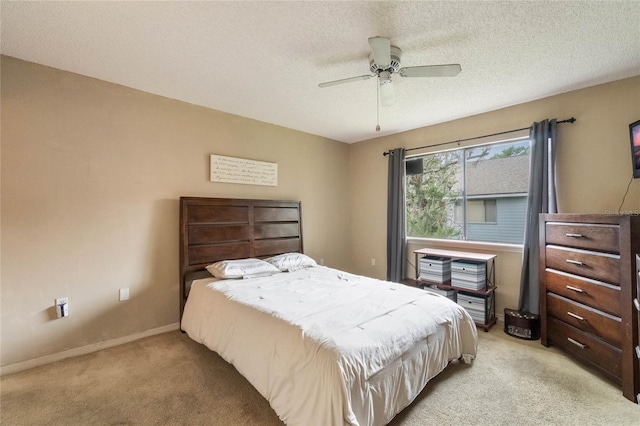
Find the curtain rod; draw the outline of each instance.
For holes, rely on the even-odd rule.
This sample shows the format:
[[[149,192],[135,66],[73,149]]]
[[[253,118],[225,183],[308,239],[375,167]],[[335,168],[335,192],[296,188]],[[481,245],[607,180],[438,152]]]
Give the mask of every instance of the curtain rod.
[[[467,141],[478,139],[506,134],[525,130],[529,130],[533,127],[529,126],[524,128],[510,130],[491,134],[469,138],[446,142],[437,144],[418,147],[406,149],[405,151],[411,151],[421,149],[434,147]],[[573,123],[578,120],[573,117],[557,122],[557,124],[566,123]],[[387,156],[391,151],[385,151],[382,156]]]

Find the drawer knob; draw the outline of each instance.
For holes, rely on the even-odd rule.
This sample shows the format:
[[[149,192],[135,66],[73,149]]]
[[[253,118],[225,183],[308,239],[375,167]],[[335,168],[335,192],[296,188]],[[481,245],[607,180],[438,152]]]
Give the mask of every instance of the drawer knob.
[[[579,288],[568,285],[567,284],[566,288],[573,291],[580,293],[586,293],[585,291]]]
[[[570,259],[566,259],[566,263],[567,263],[579,266],[587,266],[583,262]]]
[[[581,349],[585,349],[587,346],[569,337],[566,339],[573,344],[581,348]]]
[[[586,320],[582,317],[578,315],[568,311],[567,314],[572,317],[580,321],[583,321]]]
[[[582,234],[574,233],[566,233],[566,237],[577,238],[583,238],[583,236]]]
[[[640,312],[640,302],[636,297],[633,302],[635,307],[638,312]]]

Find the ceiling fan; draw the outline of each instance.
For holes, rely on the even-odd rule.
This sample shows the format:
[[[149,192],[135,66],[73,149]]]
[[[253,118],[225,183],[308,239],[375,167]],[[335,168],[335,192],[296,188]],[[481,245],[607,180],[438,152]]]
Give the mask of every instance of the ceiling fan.
[[[380,101],[384,107],[393,104],[395,100],[395,96],[391,74],[398,74],[402,77],[452,77],[457,75],[461,70],[460,64],[417,66],[400,68],[402,52],[400,48],[392,46],[389,39],[381,37],[374,37],[367,39],[372,50],[369,56],[370,70],[373,74],[369,74],[322,83],[318,85],[321,88],[368,79],[374,77],[378,77],[378,85],[380,96]]]

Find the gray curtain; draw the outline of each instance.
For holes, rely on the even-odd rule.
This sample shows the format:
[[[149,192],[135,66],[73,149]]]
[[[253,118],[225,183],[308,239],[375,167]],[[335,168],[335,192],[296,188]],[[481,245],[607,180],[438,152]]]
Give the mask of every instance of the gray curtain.
[[[405,161],[405,152],[404,148],[398,148],[393,150],[389,151],[388,172],[388,192],[387,215],[387,280],[397,282],[406,277],[406,241],[405,218]]]
[[[556,119],[533,123],[530,133],[531,145],[530,159],[531,157],[528,201],[523,250],[523,261],[521,277],[519,304],[518,310],[539,315],[539,213],[557,213],[555,178]]]

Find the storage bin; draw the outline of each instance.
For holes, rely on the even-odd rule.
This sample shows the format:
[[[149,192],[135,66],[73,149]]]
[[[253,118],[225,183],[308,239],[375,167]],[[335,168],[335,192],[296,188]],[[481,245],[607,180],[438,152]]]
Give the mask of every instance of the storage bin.
[[[420,259],[420,279],[441,283],[449,282],[451,279],[451,263],[452,259],[447,257],[429,256],[425,256]]]
[[[460,288],[472,290],[480,290],[486,288],[486,262],[475,261],[471,260],[456,260],[451,263],[451,285]]]
[[[487,302],[487,298],[481,297],[459,292],[457,295],[457,303],[467,310],[467,311],[475,321],[484,324],[487,322],[487,314],[486,310]]]

